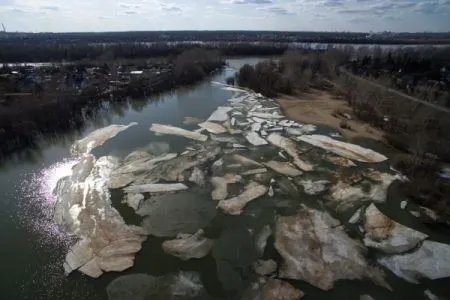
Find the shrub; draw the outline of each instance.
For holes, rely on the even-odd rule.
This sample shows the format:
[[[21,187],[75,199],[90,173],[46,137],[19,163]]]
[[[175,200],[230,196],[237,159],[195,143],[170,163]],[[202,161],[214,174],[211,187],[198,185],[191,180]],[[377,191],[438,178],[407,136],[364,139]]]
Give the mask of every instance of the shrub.
[[[241,86],[249,86],[251,78],[253,77],[254,69],[254,67],[248,64],[246,64],[240,68],[237,78],[238,84]]]
[[[396,134],[388,133],[384,135],[384,137],[387,142],[395,148],[402,151],[407,152],[409,151],[409,139],[408,135],[404,134]]]
[[[233,77],[230,77],[226,78],[226,84],[231,85],[235,85],[235,77],[231,76]]]
[[[207,75],[214,70],[222,66],[223,62],[218,52],[198,48],[185,51],[178,56],[175,61],[174,75],[177,82],[183,84],[190,84],[195,82],[201,79]]]
[[[340,128],[351,130],[353,129],[351,127],[346,120],[342,120],[340,123]]]
[[[419,204],[435,210],[441,215],[448,220],[450,217],[450,181],[439,177],[440,167],[437,161],[431,160],[414,155],[402,154],[395,156],[392,160],[393,166],[407,176],[409,181],[403,184],[403,189],[406,195],[407,196]]]
[[[411,178],[422,178],[432,176],[434,178],[440,169],[439,164],[433,160],[420,157],[420,156],[408,154],[400,154],[392,157],[392,163],[393,167],[400,171],[407,176]]]
[[[284,93],[288,94],[292,93],[294,84],[291,78],[280,72],[280,65],[270,60],[257,63],[254,67],[249,65],[245,65],[241,68],[237,77],[239,85],[247,87],[268,97],[274,96],[278,93]]]

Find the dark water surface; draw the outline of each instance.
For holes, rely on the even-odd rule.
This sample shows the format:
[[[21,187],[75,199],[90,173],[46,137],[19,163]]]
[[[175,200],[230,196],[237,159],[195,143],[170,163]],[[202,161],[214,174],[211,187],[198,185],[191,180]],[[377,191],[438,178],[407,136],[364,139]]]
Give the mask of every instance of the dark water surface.
[[[93,120],[87,120],[85,129],[42,142],[38,149],[29,151],[0,165],[0,257],[1,261],[0,282],[0,299],[65,299],[81,300],[108,299],[104,288],[112,280],[122,275],[141,272],[153,275],[161,275],[180,270],[192,270],[200,273],[203,283],[210,293],[223,299],[237,299],[235,295],[222,292],[222,285],[239,286],[232,273],[221,272],[221,284],[217,275],[219,267],[212,255],[200,260],[184,262],[164,254],[160,246],[162,239],[150,238],[143,244],[143,250],[137,254],[134,268],[122,273],[108,273],[97,279],[87,278],[76,271],[66,278],[62,266],[67,249],[74,241],[60,232],[50,219],[53,200],[51,193],[57,180],[69,172],[71,167],[76,161],[70,156],[69,149],[73,141],[96,129],[112,124],[127,124],[134,121],[140,124],[121,133],[92,152],[97,156],[107,155],[124,156],[137,148],[144,147],[153,141],[168,141],[173,151],[180,151],[190,143],[186,139],[167,136],[156,136],[148,130],[152,123],[170,124],[193,129],[197,127],[182,125],[184,117],[206,118],[220,105],[233,96],[231,92],[222,90],[220,86],[210,83],[216,81],[222,82],[244,63],[256,63],[260,58],[228,60],[231,68],[193,87],[181,89],[158,97],[158,101],[131,100],[126,103],[112,103]],[[253,248],[248,230],[258,232],[265,225],[274,221],[275,214],[284,211],[275,209],[284,199],[260,200],[250,203],[246,209],[246,213],[239,217],[226,216],[219,212],[207,232],[212,235],[217,234],[220,227],[220,238],[216,243],[212,254],[243,264],[254,259],[254,254],[247,249]],[[290,282],[301,289],[308,294],[304,299],[359,299],[360,294],[371,294],[376,299],[424,299],[423,292],[427,287],[441,294],[450,293],[450,280],[439,280],[418,285],[410,284],[388,273],[388,282],[393,286],[393,293],[369,282],[339,281],[332,292],[324,292],[307,284]],[[450,243],[448,231],[427,229],[405,211],[400,210],[400,202],[403,198],[394,185],[387,203],[378,207],[397,221],[429,234],[431,239]],[[127,222],[138,224],[140,220],[129,207],[120,203],[121,193],[113,190],[112,200]],[[362,145],[388,155],[390,150],[379,143],[361,140]],[[241,251],[237,257],[227,257],[229,247]],[[317,205],[317,198],[303,200],[313,206]],[[389,165],[383,164],[375,167],[387,172]],[[329,133],[332,129],[321,127],[320,133]],[[338,216],[344,223],[350,216]],[[273,248],[265,252],[274,252]]]
[[[181,89],[159,96],[157,101],[141,99],[131,100],[126,103],[111,103],[93,120],[88,120],[84,129],[41,142],[38,148],[21,153],[0,165],[0,256],[2,267],[0,273],[0,299],[105,299],[105,286],[118,274],[109,274],[97,280],[92,280],[75,273],[66,278],[63,273],[62,263],[68,247],[72,242],[70,238],[59,232],[58,228],[51,221],[50,217],[53,199],[51,193],[58,179],[68,173],[75,162],[69,152],[70,145],[76,140],[94,130],[112,124],[127,124],[131,122],[139,122],[138,126],[130,128],[94,151],[94,155],[125,155],[137,148],[147,146],[151,141],[163,140],[168,141],[174,150],[186,146],[186,141],[182,139],[171,139],[155,136],[148,130],[153,122],[181,126],[185,116],[207,118],[216,108],[231,97],[231,92],[222,90],[220,86],[210,83],[214,81],[225,82],[225,78],[235,72],[228,67],[225,71],[193,87]],[[258,59],[229,60],[230,65],[237,68],[247,62],[252,63]],[[136,270],[145,271],[153,267],[145,264]]]

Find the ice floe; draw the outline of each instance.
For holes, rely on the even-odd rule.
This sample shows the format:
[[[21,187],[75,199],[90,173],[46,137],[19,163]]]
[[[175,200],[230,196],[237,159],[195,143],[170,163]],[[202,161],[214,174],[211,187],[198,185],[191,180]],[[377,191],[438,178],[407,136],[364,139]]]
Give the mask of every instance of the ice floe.
[[[374,248],[386,253],[402,253],[415,248],[424,240],[428,237],[428,235],[412,229],[398,223],[392,220],[385,215],[372,203],[366,210],[364,216],[364,228],[366,233],[364,239],[364,244],[368,247]]]
[[[91,151],[95,148],[104,144],[104,142],[114,137],[121,132],[129,128],[137,125],[136,121],[126,125],[111,125],[94,131],[85,137],[73,143],[70,150],[73,155],[79,155],[92,152]]]
[[[330,290],[338,280],[346,279],[353,280],[368,278],[381,285],[386,285],[383,272],[371,266],[363,255],[364,251],[362,245],[348,236],[342,228],[339,221],[331,217],[328,213],[304,207],[295,216],[281,217],[277,221],[275,233],[275,247],[283,259],[280,274],[281,278],[305,281],[314,286],[326,290]]]
[[[369,163],[376,163],[386,161],[387,157],[372,150],[356,145],[339,141],[327,136],[321,135],[305,135],[298,137],[298,140],[318,147],[349,159]]]
[[[437,279],[450,277],[450,245],[433,241],[428,241],[426,240],[417,250],[403,254],[381,257],[377,261],[398,276],[412,283],[418,283],[422,279]]]
[[[246,186],[244,192],[238,196],[230,199],[225,200],[221,200],[218,205],[223,211],[231,215],[237,215],[241,214],[244,207],[250,202],[266,194],[269,189],[265,186],[252,182]]]
[[[164,134],[174,135],[178,136],[182,136],[187,138],[205,142],[208,138],[208,136],[195,132],[172,126],[168,125],[157,124],[153,123],[150,129],[150,130],[157,133]]]
[[[175,256],[183,260],[187,260],[195,258],[202,258],[208,255],[211,250],[213,246],[213,240],[206,238],[203,230],[199,230],[194,234],[178,234],[176,240],[170,240],[163,242],[162,247],[165,253]]]

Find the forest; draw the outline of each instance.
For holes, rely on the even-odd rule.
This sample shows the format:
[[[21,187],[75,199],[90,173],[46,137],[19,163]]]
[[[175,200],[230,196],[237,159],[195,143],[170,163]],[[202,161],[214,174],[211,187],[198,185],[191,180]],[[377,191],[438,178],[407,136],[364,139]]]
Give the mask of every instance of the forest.
[[[352,53],[352,61],[347,65],[347,69],[353,73],[379,82],[393,88],[398,89],[408,94],[439,105],[450,107],[450,47],[428,47],[424,49],[410,48],[392,50],[383,52],[381,48],[376,48],[370,54],[356,53]]]
[[[22,32],[0,33],[0,43],[31,43],[35,44],[46,43],[56,43],[60,44],[75,43],[117,43],[162,42],[196,41],[207,42],[263,42],[290,43],[294,42],[307,43],[347,43],[370,44],[450,44],[450,32],[444,32],[395,33],[385,32],[378,33],[358,32],[340,32],[288,31],[130,31],[128,32],[83,32],[61,33],[28,33]]]
[[[203,44],[185,43],[173,43],[159,42],[157,43],[132,43],[96,44],[80,43],[64,44],[42,43],[37,44],[29,43],[20,44],[14,43],[10,43],[2,44],[0,48],[0,63],[44,62],[105,61],[112,61],[118,59],[143,59],[155,57],[162,57],[175,56],[185,51],[192,49],[218,50],[224,55],[231,56],[254,55],[281,55],[288,49],[288,45],[280,43],[231,43],[223,42]]]
[[[85,63],[81,62],[76,64],[52,66],[40,68],[28,67],[22,67],[16,68],[4,67],[0,69],[0,141],[0,158],[21,149],[34,146],[42,135],[53,135],[75,129],[83,125],[86,118],[92,117],[103,108],[105,102],[126,102],[129,97],[157,99],[158,94],[180,86],[194,84],[212,73],[221,69],[224,65],[224,61],[218,52],[201,49],[191,49],[183,52],[177,56],[139,61],[120,64],[116,61],[108,62]]]
[[[292,93],[294,86],[303,86],[307,83],[315,83],[319,80],[325,78],[333,79],[342,69],[362,77],[379,83],[386,87],[396,89],[425,101],[437,104],[446,107],[450,107],[450,47],[404,48],[384,51],[378,47],[372,49],[365,47],[360,48],[347,47],[343,48],[330,48],[325,51],[299,50],[286,52],[277,63],[269,60],[253,66],[247,65],[240,70],[238,77],[238,83],[259,91],[269,96],[279,92],[284,93]]]

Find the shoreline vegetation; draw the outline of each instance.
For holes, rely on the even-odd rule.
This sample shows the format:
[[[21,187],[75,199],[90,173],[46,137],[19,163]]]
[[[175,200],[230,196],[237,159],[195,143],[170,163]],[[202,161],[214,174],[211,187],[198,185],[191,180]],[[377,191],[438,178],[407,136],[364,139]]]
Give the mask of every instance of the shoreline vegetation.
[[[154,96],[181,86],[188,86],[200,81],[211,74],[221,69],[225,64],[219,52],[200,49],[191,49],[183,52],[177,56],[122,63],[118,61],[87,63],[80,62],[76,64],[36,68],[23,66],[16,68],[4,67],[0,69],[0,138],[2,142],[0,148],[0,158],[5,157],[19,150],[29,147],[35,146],[41,136],[50,136],[82,127],[86,120],[91,119],[104,107],[106,103],[126,102],[129,97],[157,100]]]
[[[3,44],[0,41],[0,63],[7,64],[34,63],[46,62],[51,63],[80,63],[105,62],[119,60],[125,60],[174,57],[190,50],[200,49],[206,51],[217,51],[226,56],[266,56],[281,55],[290,48],[288,43],[265,42],[259,43],[245,43],[213,42],[204,44],[192,43],[168,43],[164,42],[146,43],[102,43],[98,44],[86,43],[79,43],[55,44],[41,43],[37,44],[31,43],[11,43]]]
[[[442,216],[441,220],[448,220],[450,216],[450,181],[441,175],[444,166],[450,162],[450,113],[444,110],[445,106],[450,107],[450,86],[446,69],[450,62],[448,53],[450,49],[443,49],[434,53],[415,51],[411,53],[405,53],[401,50],[384,52],[376,51],[359,56],[354,52],[331,49],[323,52],[287,51],[278,61],[270,60],[262,61],[254,66],[244,65],[231,81],[235,80],[238,85],[249,88],[269,97],[278,97],[281,105],[294,120],[306,120],[309,108],[317,122],[336,127],[347,137],[361,133],[361,122],[369,124],[364,130],[371,134],[382,133],[378,138],[397,150],[398,154],[392,157],[392,166],[408,177],[409,181],[403,184],[406,195],[419,204],[432,209]],[[396,93],[390,92],[390,88],[402,90],[419,97],[424,101],[442,104],[442,110],[427,106],[413,101]],[[334,111],[327,110],[331,115],[323,117],[325,111],[319,112],[322,106],[336,106]],[[384,82],[383,86],[369,84],[365,78],[378,82]],[[361,80],[346,73],[365,76]],[[346,102],[346,105],[336,105],[332,102]],[[316,96],[323,92],[328,99]],[[314,93],[318,106],[314,106]],[[352,70],[362,70],[364,65],[365,70],[358,72]],[[395,65],[394,60],[398,60],[399,65]]]
[[[301,43],[326,43],[357,44],[384,44],[388,45],[409,44],[450,44],[450,32],[426,32],[410,33],[406,32],[400,33],[384,32],[378,33],[356,32],[336,32],[274,31],[128,31],[126,32],[92,32],[48,33],[4,32],[0,33],[0,43],[37,44],[42,43],[55,43],[59,44],[70,43],[150,43],[197,42],[205,43],[218,42],[230,42],[239,43],[252,42]]]

